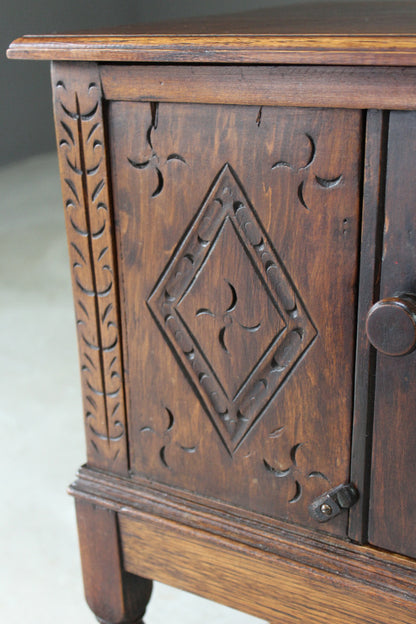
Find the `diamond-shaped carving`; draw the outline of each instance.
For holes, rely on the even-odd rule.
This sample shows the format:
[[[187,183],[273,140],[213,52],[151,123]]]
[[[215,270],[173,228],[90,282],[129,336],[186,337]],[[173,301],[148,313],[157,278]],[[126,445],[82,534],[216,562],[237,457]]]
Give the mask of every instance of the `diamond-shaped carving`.
[[[221,171],[210,192],[148,300],[148,304],[162,332],[177,355],[228,450],[232,453],[267,406],[288,374],[315,337],[316,331],[282,263],[274,251],[260,222],[234,173],[227,163]]]

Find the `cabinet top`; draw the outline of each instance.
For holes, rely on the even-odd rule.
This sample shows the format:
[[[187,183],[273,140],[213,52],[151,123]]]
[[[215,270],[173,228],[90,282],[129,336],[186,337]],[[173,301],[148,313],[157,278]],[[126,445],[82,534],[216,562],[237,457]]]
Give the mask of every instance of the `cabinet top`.
[[[304,0],[296,0],[290,4],[236,14],[142,24],[96,31],[47,35],[27,35],[14,41],[6,52],[9,58],[30,59],[119,62],[225,63],[278,63],[368,65],[416,65],[416,2],[412,0],[376,0],[340,2],[308,2]]]

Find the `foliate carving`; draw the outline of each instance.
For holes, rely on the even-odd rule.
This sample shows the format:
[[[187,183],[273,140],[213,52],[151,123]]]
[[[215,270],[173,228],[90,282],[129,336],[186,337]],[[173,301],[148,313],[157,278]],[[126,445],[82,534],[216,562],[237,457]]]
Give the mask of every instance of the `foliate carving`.
[[[57,63],[53,65],[52,79],[54,91],[54,112],[73,285],[78,336],[87,442],[88,460],[91,465],[119,472],[127,472],[126,426],[116,278],[115,257],[107,172],[100,82],[96,64],[69,65]]]
[[[233,453],[272,399],[289,373],[316,336],[316,330],[285,268],[275,252],[242,187],[228,163],[220,172],[206,199],[148,299],[148,304],[162,332],[181,361],[184,369],[229,452]]]

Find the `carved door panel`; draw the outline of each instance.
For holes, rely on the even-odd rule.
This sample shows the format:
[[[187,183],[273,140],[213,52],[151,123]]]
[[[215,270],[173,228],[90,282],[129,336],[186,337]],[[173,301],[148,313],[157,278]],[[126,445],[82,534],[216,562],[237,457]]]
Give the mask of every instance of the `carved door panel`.
[[[310,526],[308,507],[313,499],[332,487],[349,480],[357,265],[359,231],[362,122],[361,111],[240,106],[111,102],[107,112],[119,272],[131,474],[192,493],[264,515]],[[343,514],[318,528],[345,536],[347,518]]]

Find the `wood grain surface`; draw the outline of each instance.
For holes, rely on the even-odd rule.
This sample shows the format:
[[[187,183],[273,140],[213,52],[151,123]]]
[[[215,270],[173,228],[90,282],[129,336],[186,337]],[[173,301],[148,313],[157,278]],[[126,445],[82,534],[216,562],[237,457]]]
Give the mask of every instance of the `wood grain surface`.
[[[281,63],[371,65],[416,65],[416,14],[414,2],[400,0],[395,2],[296,3],[259,11],[233,15],[140,25],[131,27],[86,33],[42,35],[28,35],[13,42],[8,49],[8,58],[62,60],[80,60],[138,62],[243,63]]]
[[[120,546],[119,531],[117,515],[112,511],[96,505],[88,501],[77,499],[76,504],[77,519],[85,595],[89,606],[100,621],[105,624],[142,624],[142,620],[152,589],[152,582],[148,580],[129,573],[124,568]]]
[[[380,287],[380,276],[383,240],[387,148],[389,113],[378,110],[372,110],[366,112],[366,132],[361,229],[360,266],[357,318],[357,334],[354,402],[354,416],[351,457],[351,482],[356,485],[361,495],[359,501],[350,511],[349,537],[364,544],[367,540],[368,506],[370,485],[374,395],[375,389],[375,372],[376,358],[374,350],[370,348],[365,328],[368,311],[379,297]]]
[[[106,156],[106,145],[99,75],[96,64],[71,65],[58,63],[52,66],[55,123],[73,289],[78,338],[88,462],[94,466],[124,473],[128,471],[124,391],[121,350],[116,259],[113,238],[114,237]]]
[[[175,66],[155,65],[151,67],[136,65],[130,66],[111,64],[100,66],[100,74],[105,98],[111,100],[138,101],[179,102],[255,105],[278,105],[282,106],[390,109],[412,109],[416,100],[416,68],[345,67],[281,66],[242,66],[238,68],[231,66]]]
[[[416,438],[415,404],[416,398],[415,370],[416,352],[399,357],[390,357],[377,352],[373,456],[371,487],[369,541],[377,546],[416,557],[416,497],[414,485],[415,476]],[[414,112],[401,113],[393,111],[390,116],[388,150],[383,258],[380,289],[380,299],[403,293],[416,293],[416,222],[414,204],[416,189],[415,178],[416,116]]]
[[[397,1],[299,3],[236,15],[135,26],[92,33],[29,35],[10,44],[8,57],[84,62],[52,64],[54,110],[79,342],[88,460],[70,491],[75,495],[85,589],[89,605],[103,624],[141,624],[154,578],[266,619],[273,624],[391,624],[416,624],[416,500],[414,486],[416,450],[414,352],[393,359],[369,347],[364,320],[374,300],[416,292],[415,192],[416,102],[416,2]],[[358,505],[323,524],[311,519],[309,504],[332,488],[352,480],[360,494]]]
[[[344,110],[110,102],[108,125],[111,145],[112,181],[120,275],[131,467],[135,474],[275,517],[310,526],[309,503],[327,490],[348,480],[350,449],[361,168],[362,112]],[[328,522],[322,530],[345,535],[347,513]]]
[[[69,492],[78,499],[93,502],[101,507],[136,518],[163,518],[185,528],[196,529],[205,533],[227,538],[243,549],[247,546],[291,562],[314,568],[339,578],[347,578],[393,595],[401,595],[416,600],[416,564],[415,560],[368,546],[361,545],[309,528],[293,525],[224,503],[214,500],[209,500],[197,494],[181,491],[176,488],[139,479],[129,480],[119,476],[106,474],[83,466],[79,471],[75,482]]]
[[[345,578],[340,578],[309,567],[294,564],[276,556],[247,547],[241,548],[225,538],[210,535],[198,530],[191,531],[165,520],[142,517],[133,519],[120,514],[119,518],[124,562],[127,570],[133,573],[152,577],[158,580],[198,594],[265,619],[274,624],[288,624],[334,622],[338,624],[388,624],[393,621],[398,624],[414,624],[416,620],[415,602],[407,597],[388,593]]]

